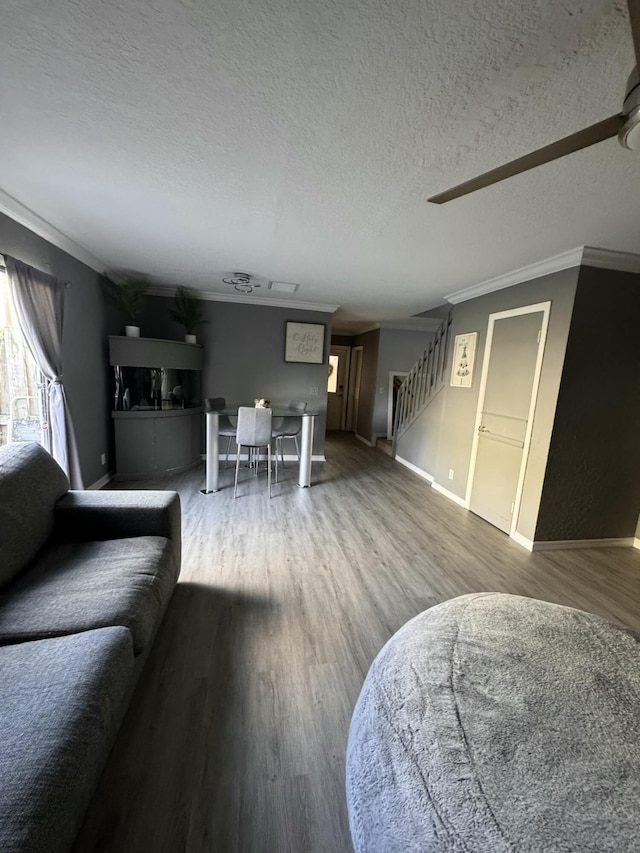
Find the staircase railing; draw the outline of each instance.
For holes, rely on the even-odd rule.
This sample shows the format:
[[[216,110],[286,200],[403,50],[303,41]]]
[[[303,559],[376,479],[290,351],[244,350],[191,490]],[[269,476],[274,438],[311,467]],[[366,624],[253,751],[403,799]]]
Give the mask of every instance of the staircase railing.
[[[393,432],[394,450],[396,441],[425,409],[445,383],[444,373],[446,364],[452,314],[450,313],[440,326],[432,340],[416,362],[398,390]]]

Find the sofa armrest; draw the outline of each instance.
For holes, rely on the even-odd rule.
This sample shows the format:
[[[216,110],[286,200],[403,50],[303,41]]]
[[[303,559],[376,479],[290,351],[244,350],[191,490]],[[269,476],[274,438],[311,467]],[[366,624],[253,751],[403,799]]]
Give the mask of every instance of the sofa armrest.
[[[54,537],[62,541],[90,541],[143,536],[160,536],[170,539],[174,546],[179,567],[181,554],[181,515],[179,494],[171,491],[136,490],[132,491],[70,491],[55,504]]]

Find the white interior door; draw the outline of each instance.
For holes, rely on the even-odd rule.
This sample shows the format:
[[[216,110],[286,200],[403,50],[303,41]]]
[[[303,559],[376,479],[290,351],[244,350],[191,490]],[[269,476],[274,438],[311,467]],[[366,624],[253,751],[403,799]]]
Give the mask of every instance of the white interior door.
[[[330,351],[327,403],[327,430],[345,430],[347,393],[346,389],[349,372],[349,363],[351,348],[344,346],[332,346]]]
[[[531,432],[550,303],[543,303],[512,311],[491,315],[485,352],[468,493],[468,506],[472,511],[507,533],[513,532],[517,518]]]

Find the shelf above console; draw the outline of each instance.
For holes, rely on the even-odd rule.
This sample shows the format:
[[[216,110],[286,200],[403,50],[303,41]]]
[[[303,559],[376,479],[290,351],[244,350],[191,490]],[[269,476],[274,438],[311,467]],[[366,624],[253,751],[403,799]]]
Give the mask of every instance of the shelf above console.
[[[139,338],[123,336],[109,336],[109,361],[112,366],[125,366],[195,370],[201,370],[203,365],[203,349],[202,345],[152,338]]]

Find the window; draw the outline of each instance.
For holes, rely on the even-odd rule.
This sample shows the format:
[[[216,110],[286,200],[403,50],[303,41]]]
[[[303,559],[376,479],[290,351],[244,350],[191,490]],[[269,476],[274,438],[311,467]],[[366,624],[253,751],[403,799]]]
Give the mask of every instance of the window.
[[[49,449],[48,419],[46,415],[46,383],[26,345],[13,308],[8,278],[4,269],[0,265],[0,445],[17,442],[36,441]]]

